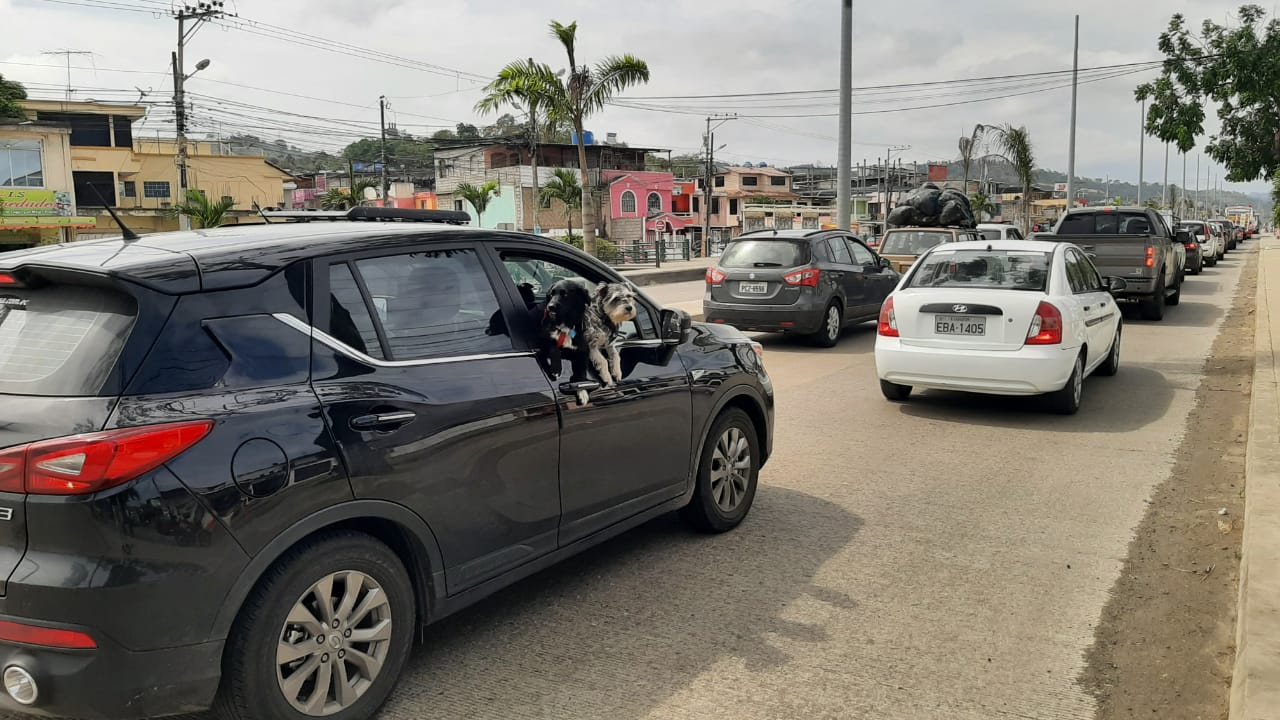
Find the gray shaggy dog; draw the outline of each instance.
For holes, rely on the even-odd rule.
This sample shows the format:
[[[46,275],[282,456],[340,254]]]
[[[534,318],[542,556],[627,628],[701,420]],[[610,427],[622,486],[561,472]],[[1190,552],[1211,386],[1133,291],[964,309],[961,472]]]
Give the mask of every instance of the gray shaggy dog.
[[[549,345],[547,349],[553,376],[558,371],[560,348],[567,348],[586,357],[600,378],[603,387],[611,387],[622,378],[621,358],[616,346],[622,324],[635,318],[637,305],[634,288],[626,283],[600,283],[594,286],[580,278],[566,278],[556,282],[549,290],[542,328]],[[586,404],[590,396],[584,391],[576,393],[580,404]],[[576,362],[574,380],[579,378]]]

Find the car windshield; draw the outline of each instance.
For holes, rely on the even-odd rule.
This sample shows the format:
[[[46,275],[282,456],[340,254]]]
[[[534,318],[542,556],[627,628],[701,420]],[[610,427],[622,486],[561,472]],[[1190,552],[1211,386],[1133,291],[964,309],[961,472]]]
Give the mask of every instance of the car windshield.
[[[940,244],[953,241],[953,233],[937,231],[895,231],[890,232],[885,236],[880,248],[881,253],[887,255],[919,255]]]
[[[1133,234],[1150,234],[1153,229],[1148,216],[1142,213],[1104,211],[1093,213],[1075,213],[1068,215],[1063,219],[1056,232],[1057,235]]]
[[[1189,232],[1197,236],[1205,236],[1204,224],[1200,223],[1183,223],[1178,226],[1180,230]]]
[[[972,289],[1001,289],[1045,291],[1052,253],[1047,251],[966,249],[962,250],[939,249],[931,253],[920,262],[906,287],[960,287]]]
[[[986,240],[997,240],[1002,239],[1003,231],[995,229],[985,229],[979,231],[982,238]]]
[[[741,239],[730,243],[725,249],[719,263],[721,267],[732,268],[763,268],[768,267],[787,268],[799,266],[809,262],[809,254],[807,243],[780,239]]]

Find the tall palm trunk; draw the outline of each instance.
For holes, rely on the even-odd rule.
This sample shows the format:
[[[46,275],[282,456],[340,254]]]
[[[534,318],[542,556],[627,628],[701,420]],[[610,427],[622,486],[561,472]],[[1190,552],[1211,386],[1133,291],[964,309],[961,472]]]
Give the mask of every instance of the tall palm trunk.
[[[535,234],[540,234],[539,217],[541,206],[539,183],[538,144],[537,119],[534,110],[530,107],[530,125],[529,129],[530,137],[532,184],[533,194],[532,229]]]
[[[594,256],[596,252],[595,222],[590,210],[590,198],[589,179],[583,129],[581,122],[576,122],[575,126],[577,134],[576,138],[581,175],[582,193],[582,200],[581,207],[584,250]]]

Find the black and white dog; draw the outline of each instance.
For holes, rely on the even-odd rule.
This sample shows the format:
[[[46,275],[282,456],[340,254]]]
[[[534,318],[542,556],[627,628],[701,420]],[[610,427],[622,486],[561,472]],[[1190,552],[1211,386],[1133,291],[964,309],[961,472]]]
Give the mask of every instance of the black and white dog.
[[[585,355],[598,375],[604,387],[611,387],[622,377],[621,358],[616,346],[620,325],[636,317],[636,301],[634,288],[624,283],[601,283],[593,287],[586,281],[579,278],[567,278],[555,282],[549,290],[542,321],[542,333],[548,344],[546,358],[552,377],[558,376],[562,351],[567,348]],[[589,399],[584,392],[578,392],[578,400],[583,405]],[[574,380],[579,379],[578,364],[574,363]]]

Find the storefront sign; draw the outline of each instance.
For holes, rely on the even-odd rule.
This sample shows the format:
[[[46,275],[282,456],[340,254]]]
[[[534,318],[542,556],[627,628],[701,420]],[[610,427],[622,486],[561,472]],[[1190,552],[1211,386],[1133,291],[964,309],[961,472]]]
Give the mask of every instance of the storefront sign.
[[[39,216],[44,217],[69,217],[75,215],[70,193],[66,191],[50,190],[36,190],[20,188],[0,188],[0,218],[27,217]]]
[[[0,215],[0,230],[68,227],[77,228],[91,228],[96,227],[96,219],[92,217],[78,216],[14,216]]]

